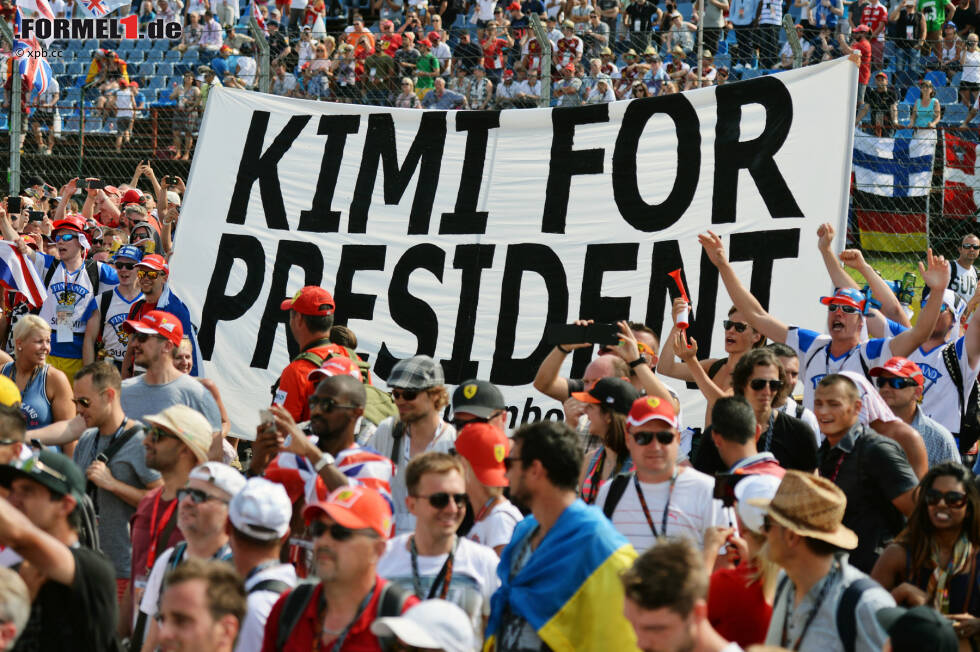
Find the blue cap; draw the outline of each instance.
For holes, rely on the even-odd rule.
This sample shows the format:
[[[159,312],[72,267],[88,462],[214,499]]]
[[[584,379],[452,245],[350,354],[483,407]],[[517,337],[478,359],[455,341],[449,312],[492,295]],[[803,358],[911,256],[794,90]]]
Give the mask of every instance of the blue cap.
[[[138,262],[142,261],[143,253],[141,249],[132,245],[124,245],[119,248],[114,255],[112,260],[114,261],[120,258],[128,258]]]

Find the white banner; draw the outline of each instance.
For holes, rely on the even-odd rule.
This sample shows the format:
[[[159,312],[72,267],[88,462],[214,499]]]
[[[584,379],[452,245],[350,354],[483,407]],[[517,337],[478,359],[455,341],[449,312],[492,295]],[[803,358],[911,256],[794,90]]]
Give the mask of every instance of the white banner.
[[[254,433],[259,408],[270,403],[270,387],[287,362],[287,316],[278,304],[305,284],[319,284],[334,293],[338,321],[351,327],[381,380],[396,361],[422,351],[444,363],[448,385],[476,376],[500,384],[512,408],[512,425],[542,417],[559,418],[561,406],[530,387],[538,365],[550,348],[543,340],[544,324],[586,318],[609,322],[628,317],[665,333],[669,330],[671,270],[683,267],[694,309],[691,331],[705,351],[723,355],[722,321],[731,305],[712,265],[703,257],[695,235],[710,228],[721,235],[740,275],[764,305],[785,322],[823,328],[825,312],[816,300],[830,285],[816,250],[816,228],[824,221],[846,224],[857,67],[844,59],[785,73],[682,94],[568,109],[512,110],[501,112],[431,112],[300,100],[220,88],[210,94],[176,242],[172,284],[198,324],[207,373],[218,382],[236,433]],[[565,373],[579,376],[592,353],[586,349],[566,362]],[[691,392],[684,394],[688,425],[699,425],[702,417]]]

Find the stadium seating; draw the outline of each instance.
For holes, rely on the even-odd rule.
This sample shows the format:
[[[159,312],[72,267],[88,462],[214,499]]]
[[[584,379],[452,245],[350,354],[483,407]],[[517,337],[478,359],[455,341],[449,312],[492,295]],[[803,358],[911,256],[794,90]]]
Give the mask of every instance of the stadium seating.
[[[940,102],[942,104],[946,105],[958,102],[958,88],[947,86],[937,87],[935,95]]]

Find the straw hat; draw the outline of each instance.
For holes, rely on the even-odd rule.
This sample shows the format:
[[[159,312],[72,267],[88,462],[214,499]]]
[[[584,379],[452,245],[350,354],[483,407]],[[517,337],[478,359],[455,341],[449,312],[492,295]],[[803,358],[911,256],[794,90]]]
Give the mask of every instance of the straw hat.
[[[798,535],[821,540],[844,549],[855,549],[858,544],[858,536],[851,530],[843,526],[842,521],[846,506],[846,496],[837,486],[827,479],[810,474],[789,470],[786,474],[772,500],[760,499],[750,499],[748,504],[767,509],[768,517]]]

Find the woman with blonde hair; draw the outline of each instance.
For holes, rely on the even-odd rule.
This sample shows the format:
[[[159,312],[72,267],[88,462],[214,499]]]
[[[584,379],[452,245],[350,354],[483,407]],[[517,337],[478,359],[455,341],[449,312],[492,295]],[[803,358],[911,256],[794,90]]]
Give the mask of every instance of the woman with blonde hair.
[[[394,106],[397,108],[421,108],[420,102],[415,92],[414,82],[411,77],[404,77],[401,81],[401,91],[395,100]]]
[[[14,381],[21,393],[22,398],[21,409],[25,416],[29,430],[72,419],[76,414],[72,388],[68,378],[63,372],[45,362],[51,348],[51,329],[46,321],[35,315],[25,315],[18,320],[13,329],[15,352],[14,361],[6,364],[0,369],[0,373]],[[63,447],[63,451],[70,456],[73,443]]]

